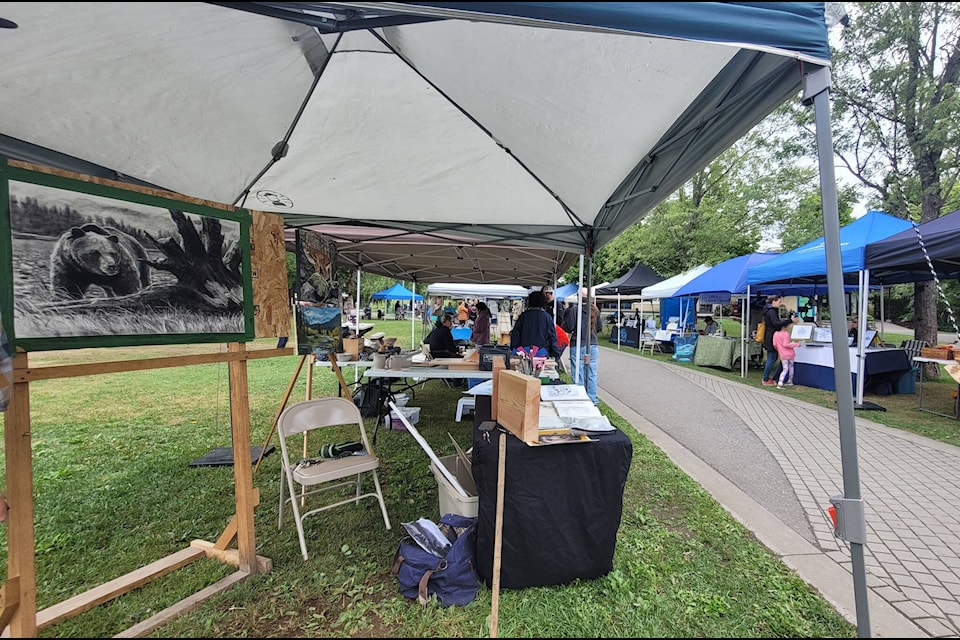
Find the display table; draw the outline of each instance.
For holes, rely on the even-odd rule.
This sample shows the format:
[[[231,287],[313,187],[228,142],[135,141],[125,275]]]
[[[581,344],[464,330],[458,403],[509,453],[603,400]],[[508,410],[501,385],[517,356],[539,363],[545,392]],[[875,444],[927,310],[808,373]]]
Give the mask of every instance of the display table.
[[[623,493],[632,458],[632,443],[624,433],[618,430],[607,434],[594,434],[597,442],[530,447],[511,434],[507,434],[501,556],[500,587],[509,589],[562,584],[575,580],[598,578],[612,570],[616,536],[620,524]],[[500,429],[491,430],[488,439],[475,427],[473,440],[472,469],[478,492],[477,567],[480,576],[489,586],[492,582]],[[489,418],[490,396],[477,396],[475,424]]]
[[[951,417],[960,420],[960,384],[957,385],[957,395],[954,402],[954,410],[953,415],[946,414],[923,407],[923,380],[925,376],[921,375],[919,383],[918,400],[918,410],[946,417]],[[957,364],[958,360],[951,360],[923,357],[918,356],[913,358],[913,362],[918,363],[935,363],[940,366],[951,365]]]
[[[640,342],[640,328],[637,320],[630,319],[624,321],[622,326],[612,325],[609,340],[611,344],[615,344],[621,346],[638,347]]]
[[[897,392],[897,381],[905,374],[913,370],[908,353],[902,349],[869,348],[865,352],[864,372],[865,376],[864,392],[870,392],[886,395]],[[835,391],[833,349],[831,345],[819,346],[808,345],[796,349],[794,384]],[[857,384],[856,347],[848,347],[852,383],[854,390]]]
[[[723,337],[708,335],[701,335],[696,342],[696,348],[694,356],[694,364],[701,366],[721,367],[732,371],[740,358],[741,350],[741,339],[734,337]],[[752,340],[746,340],[748,359],[762,357],[762,346]]]

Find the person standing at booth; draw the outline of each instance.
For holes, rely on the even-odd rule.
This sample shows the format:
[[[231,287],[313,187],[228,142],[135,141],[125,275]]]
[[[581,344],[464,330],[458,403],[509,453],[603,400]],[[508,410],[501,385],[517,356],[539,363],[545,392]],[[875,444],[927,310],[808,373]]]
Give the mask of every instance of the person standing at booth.
[[[763,346],[766,351],[767,357],[761,384],[765,386],[777,386],[775,365],[779,356],[773,342],[774,334],[782,328],[798,321],[795,312],[788,318],[781,318],[779,311],[782,301],[782,295],[769,295],[763,308],[762,319],[764,325]]]
[[[476,318],[472,327],[471,336],[470,340],[475,346],[487,345],[490,341],[491,313],[489,308],[484,302],[480,301],[476,303]]]
[[[598,333],[602,330],[602,321],[598,306],[593,302],[589,307],[575,303],[565,311],[561,327],[569,334],[570,344],[570,372],[574,379],[574,383],[585,387],[588,396],[594,405],[598,405],[597,382],[599,351]],[[587,289],[581,288],[581,299],[587,298]],[[577,347],[578,323],[580,328],[579,351]],[[578,309],[581,305],[582,311],[578,317]]]
[[[535,291],[530,293],[527,299],[527,308],[519,315],[510,332],[510,346],[512,351],[519,348],[538,347],[546,356],[556,359],[560,357],[560,352],[557,341],[556,324],[545,308],[546,298],[542,291]]]

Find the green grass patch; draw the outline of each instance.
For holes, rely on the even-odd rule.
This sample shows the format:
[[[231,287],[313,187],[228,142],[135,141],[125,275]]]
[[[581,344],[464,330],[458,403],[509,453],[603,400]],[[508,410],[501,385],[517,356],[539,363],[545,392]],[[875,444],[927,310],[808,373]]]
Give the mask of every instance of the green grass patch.
[[[188,463],[216,447],[231,446],[227,365],[220,364],[37,382],[30,386],[35,475],[38,607],[44,608],[187,547],[192,539],[216,540],[233,516],[233,467],[190,468]],[[613,571],[602,578],[558,586],[502,591],[499,608],[499,636],[508,637],[855,637],[855,629],[631,425],[604,406],[603,411],[633,440],[634,456],[626,487]],[[278,529],[279,454],[268,455],[253,478],[262,500],[255,513],[257,553],[274,561],[271,573],[250,578],[155,631],[155,637],[488,637],[492,593],[485,587],[469,606],[445,609],[434,603],[424,607],[403,599],[389,570],[405,522],[422,517],[439,519],[437,485],[425,454],[408,433],[380,429],[376,449],[382,460],[381,478],[393,529],[386,532],[375,501],[341,507],[305,520],[310,560],[303,562],[292,517]],[[234,570],[213,560],[203,560],[74,618],[40,631],[41,637],[108,637],[191,595]],[[459,391],[434,380],[417,389],[409,405],[422,407],[418,428],[440,457],[455,453],[448,432],[466,449],[472,441],[472,421],[454,422]],[[296,368],[297,356],[249,361],[251,444],[263,444]],[[31,353],[31,365],[104,360],[178,352],[176,347]],[[330,369],[314,368],[311,396],[336,395],[337,381]],[[375,324],[403,344],[409,341],[409,322],[382,321]],[[305,371],[292,388],[291,402],[307,398]],[[6,528],[0,528],[0,541],[6,544]]]

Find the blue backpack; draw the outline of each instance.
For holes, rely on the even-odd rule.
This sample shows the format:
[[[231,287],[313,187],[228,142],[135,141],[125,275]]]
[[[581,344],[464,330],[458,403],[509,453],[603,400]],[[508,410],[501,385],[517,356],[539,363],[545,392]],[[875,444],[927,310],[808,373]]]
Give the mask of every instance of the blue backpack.
[[[445,514],[440,518],[439,527],[452,543],[444,558],[440,558],[425,550],[408,535],[403,538],[395,555],[392,570],[399,583],[400,591],[407,598],[416,599],[423,606],[432,594],[442,606],[465,605],[474,600],[480,588],[479,576],[475,564],[477,519],[454,514]]]

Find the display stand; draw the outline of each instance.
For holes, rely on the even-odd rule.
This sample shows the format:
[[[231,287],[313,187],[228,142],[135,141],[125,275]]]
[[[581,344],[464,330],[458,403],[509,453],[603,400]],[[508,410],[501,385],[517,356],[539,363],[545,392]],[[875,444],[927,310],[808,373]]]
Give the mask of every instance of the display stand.
[[[243,343],[229,343],[227,352],[134,360],[33,368],[29,366],[27,353],[18,349],[13,358],[14,389],[4,419],[7,498],[12,507],[8,517],[8,576],[1,589],[0,622],[9,622],[8,637],[38,637],[38,631],[109,601],[204,557],[214,558],[237,567],[237,571],[196,593],[134,625],[120,634],[126,636],[145,636],[172,619],[195,608],[204,601],[251,576],[272,571],[272,560],[256,555],[253,510],[259,502],[259,493],[252,485],[248,382],[246,362],[251,359],[291,355],[289,348],[248,351]],[[228,362],[232,441],[234,458],[235,514],[215,543],[194,539],[186,548],[40,611],[36,609],[37,600],[30,400],[30,383],[43,380],[213,363]],[[228,548],[235,537],[237,544],[235,549]]]

